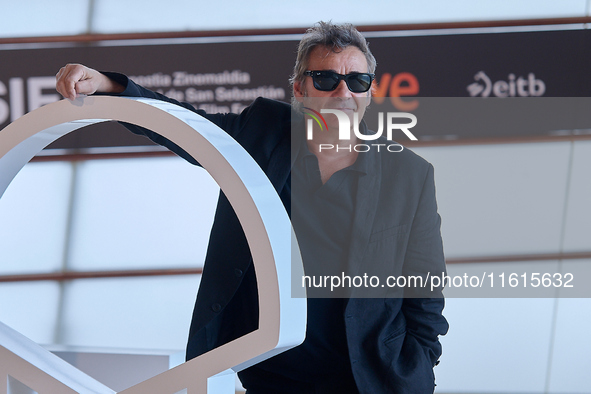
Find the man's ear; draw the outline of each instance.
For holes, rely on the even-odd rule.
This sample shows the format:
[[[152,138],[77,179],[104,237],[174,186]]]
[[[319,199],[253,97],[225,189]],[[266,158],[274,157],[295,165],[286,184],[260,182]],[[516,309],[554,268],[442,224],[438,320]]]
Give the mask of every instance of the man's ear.
[[[305,97],[305,92],[303,88],[303,85],[301,81],[295,81],[293,87],[293,94],[297,101],[301,102],[303,101],[303,97]]]

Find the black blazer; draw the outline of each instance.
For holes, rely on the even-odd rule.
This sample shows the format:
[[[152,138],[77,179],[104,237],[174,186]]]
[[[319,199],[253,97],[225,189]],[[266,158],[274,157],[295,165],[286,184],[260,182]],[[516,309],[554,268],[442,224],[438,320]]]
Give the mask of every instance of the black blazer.
[[[349,266],[358,267],[361,273],[389,266],[393,275],[446,271],[437,209],[432,165],[405,148],[401,153],[369,154],[370,174],[360,177],[354,221],[356,233],[349,250]],[[352,372],[361,393],[431,393],[434,389],[433,368],[442,353],[438,337],[447,333],[448,325],[442,314],[444,298],[352,298],[348,300],[344,314]],[[249,250],[242,228],[228,201],[222,193],[219,200],[191,324],[186,356],[191,359],[258,328],[258,300],[255,277]],[[294,157],[295,144],[291,144],[291,127],[292,109],[288,104],[259,97],[240,114],[208,114],[137,85],[120,74],[104,73],[127,88],[121,95],[159,99],[181,105],[206,117],[228,133],[248,151],[265,172],[282,198],[285,208],[290,211],[289,197],[283,192],[292,164],[289,157]],[[195,160],[172,142],[153,132],[133,125],[126,125],[134,133],[143,134],[195,164]]]

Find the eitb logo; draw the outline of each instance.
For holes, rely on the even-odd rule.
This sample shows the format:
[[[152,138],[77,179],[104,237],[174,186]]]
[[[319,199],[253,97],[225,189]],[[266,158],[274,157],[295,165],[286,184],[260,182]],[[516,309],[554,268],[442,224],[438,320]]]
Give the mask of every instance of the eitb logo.
[[[358,111],[353,113],[353,126],[349,117],[344,111],[335,109],[321,109],[320,112],[305,106],[303,113],[309,116],[306,122],[306,135],[308,140],[314,140],[314,124],[316,123],[320,132],[328,132],[328,125],[322,114],[332,114],[336,116],[338,120],[338,139],[342,141],[350,141],[358,139],[364,141],[375,141],[383,135],[385,130],[387,140],[392,141],[394,130],[400,130],[411,140],[415,141],[418,139],[408,130],[417,124],[417,120],[416,116],[410,113],[402,112],[387,112],[385,116],[386,120],[386,125],[384,128],[384,112],[378,112],[378,127],[374,134],[364,134],[360,132],[359,127],[360,120]],[[399,152],[403,150],[402,145],[395,143],[391,144],[375,143],[372,144],[362,143],[360,144],[350,145],[319,144],[319,151],[332,149],[353,151],[360,152],[366,152],[374,148],[379,151],[382,147],[391,152]],[[405,119],[409,121],[405,123],[396,123],[401,119]],[[351,130],[352,130],[356,139],[352,139]]]

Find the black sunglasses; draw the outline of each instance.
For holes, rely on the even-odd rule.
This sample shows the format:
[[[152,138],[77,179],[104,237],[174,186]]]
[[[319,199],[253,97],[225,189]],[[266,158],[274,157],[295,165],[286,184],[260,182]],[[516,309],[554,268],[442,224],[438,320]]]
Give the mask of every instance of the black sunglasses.
[[[320,91],[332,91],[336,89],[341,80],[345,80],[347,86],[350,91],[354,93],[361,93],[366,92],[370,89],[372,82],[375,78],[375,74],[369,73],[352,73],[344,75],[331,71],[305,71],[305,75],[312,77],[314,87]]]

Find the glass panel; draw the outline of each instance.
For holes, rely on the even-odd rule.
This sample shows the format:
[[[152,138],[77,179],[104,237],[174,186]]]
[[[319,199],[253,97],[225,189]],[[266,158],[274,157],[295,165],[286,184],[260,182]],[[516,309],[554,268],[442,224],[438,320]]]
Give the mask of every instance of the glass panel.
[[[551,362],[551,366],[548,393],[584,393],[589,391],[589,385],[586,364],[588,356],[591,351],[591,338],[589,334],[589,328],[591,324],[591,316],[588,312],[591,308],[591,299],[563,299],[557,300],[558,305],[556,319],[556,327],[554,337],[554,345]],[[563,272],[575,271],[577,265],[591,265],[591,260],[575,260],[563,262]],[[588,282],[583,284],[588,287]]]
[[[218,186],[203,169],[189,164],[179,158],[162,158],[132,159],[87,161],[79,164],[79,171],[75,218],[73,227],[70,268],[75,270],[144,268],[157,267],[195,267],[202,266],[219,191]]]
[[[442,217],[442,232],[447,257],[478,256],[535,253],[555,253],[559,252],[570,147],[570,142],[540,143],[418,148],[413,150],[434,165],[439,210]]]
[[[0,200],[0,274],[8,274],[59,270],[61,266],[63,258],[68,205],[72,172],[72,165],[67,162],[28,163],[14,179]]]
[[[351,0],[342,0],[336,8],[332,2],[320,2],[312,0],[300,0],[297,7],[285,5],[289,3],[268,0],[245,3],[239,0],[226,0],[221,8],[217,2],[197,2],[189,0],[177,1],[174,7],[163,7],[159,0],[130,0],[123,2],[115,0],[96,0],[97,7],[94,21],[95,33],[136,32],[157,31],[259,28],[295,27],[307,27],[320,20],[331,20],[336,23],[348,22],[358,25],[453,21],[543,18],[586,15],[586,0],[563,0],[559,2],[547,1],[542,2],[502,0],[475,3],[471,0],[402,2],[389,2],[373,0],[363,2],[363,9],[376,12],[350,12],[358,9],[360,2]]]
[[[0,321],[36,342],[42,344],[49,344],[53,343],[57,316],[60,290],[57,282],[22,282],[20,283],[0,283]]]
[[[570,186],[566,219],[564,246],[564,251],[591,251],[591,177],[589,171],[591,167],[591,141],[579,141],[574,143],[574,148]]]
[[[61,335],[64,344],[82,346],[94,346],[126,348],[161,349],[181,350],[185,349],[192,311],[200,279],[199,275],[181,276],[78,280],[68,284],[65,292],[64,303],[64,317]]]
[[[449,334],[441,338],[443,349],[441,362],[435,369],[437,388],[438,392],[447,393],[518,393],[544,393],[550,342],[554,299],[447,299],[444,313],[450,324]]]

